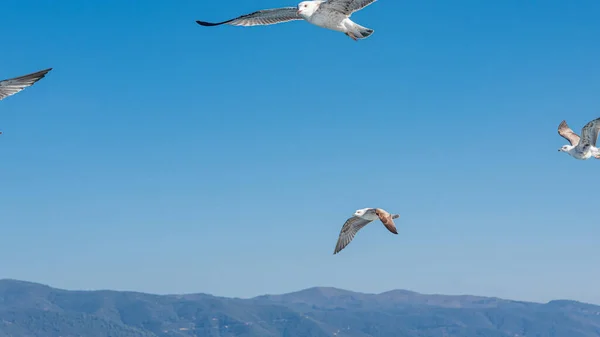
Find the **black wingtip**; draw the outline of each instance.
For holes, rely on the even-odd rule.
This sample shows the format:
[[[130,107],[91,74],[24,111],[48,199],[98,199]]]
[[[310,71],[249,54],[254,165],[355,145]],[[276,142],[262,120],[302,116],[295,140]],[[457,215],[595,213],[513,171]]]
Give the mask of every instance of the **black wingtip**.
[[[37,71],[27,75],[23,75],[25,76],[32,75],[39,75],[37,74],[45,75],[53,69],[54,68],[48,68],[46,69]]]
[[[31,73],[17,77],[11,79],[13,80],[26,79],[35,79],[34,83],[45,77],[52,69],[53,68],[48,68],[43,70],[42,70]]]
[[[202,26],[215,26],[223,24],[224,23],[215,23],[207,22],[196,20],[196,23]]]

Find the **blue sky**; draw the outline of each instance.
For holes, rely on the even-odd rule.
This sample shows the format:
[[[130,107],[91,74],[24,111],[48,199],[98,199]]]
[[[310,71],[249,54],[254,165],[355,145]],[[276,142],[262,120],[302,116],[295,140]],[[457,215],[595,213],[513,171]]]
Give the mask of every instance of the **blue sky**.
[[[357,291],[377,292],[400,288],[429,293],[486,295],[537,301],[564,298],[600,303],[597,281],[600,277],[598,188],[588,183],[597,179],[600,161],[579,162],[556,150],[566,142],[555,131],[563,118],[578,132],[587,121],[600,117],[600,22],[600,2],[595,0],[567,1],[379,1],[352,18],[376,33],[357,43],[342,34],[299,22],[263,27],[199,27],[194,20],[219,21],[259,9],[293,5],[282,0],[160,1],[8,0],[0,13],[0,29],[3,33],[0,77],[9,78],[53,66],[52,73],[32,87],[0,103],[0,229],[2,233],[0,278],[24,279],[71,289],[117,289],[164,293],[200,292],[243,297],[292,291],[313,286],[333,286]],[[341,225],[357,208],[380,207],[402,214],[397,223],[400,235],[394,237],[377,222],[362,230],[340,255],[332,255]]]

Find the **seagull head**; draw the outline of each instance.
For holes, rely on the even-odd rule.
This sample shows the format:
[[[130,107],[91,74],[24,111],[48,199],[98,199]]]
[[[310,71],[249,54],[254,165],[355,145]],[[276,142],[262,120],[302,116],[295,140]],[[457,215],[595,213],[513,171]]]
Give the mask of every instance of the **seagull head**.
[[[560,152],[568,152],[574,147],[567,145],[565,145],[563,146],[557,150]]]
[[[362,208],[364,209],[359,209],[355,211],[354,216],[361,217],[365,215],[370,209],[368,208]]]
[[[312,16],[317,9],[318,9],[321,2],[319,1],[303,1],[298,4],[298,14],[304,17],[308,17]]]

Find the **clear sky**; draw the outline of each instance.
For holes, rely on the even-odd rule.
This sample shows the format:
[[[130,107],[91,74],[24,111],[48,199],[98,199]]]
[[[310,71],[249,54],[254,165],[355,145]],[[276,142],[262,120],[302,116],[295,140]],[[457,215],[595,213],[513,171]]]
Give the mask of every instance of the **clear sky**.
[[[376,31],[370,38],[356,42],[342,34],[299,22],[262,27],[200,27],[194,20],[219,21],[260,9],[296,4],[282,0],[156,1],[4,0],[0,14],[2,40],[0,78],[8,78],[51,67],[55,69],[35,85],[0,103],[0,250],[0,277],[40,282],[67,289],[113,289],[163,293],[201,292],[242,297],[293,291],[313,286],[331,286],[370,293],[399,288],[428,293],[485,295],[540,302],[563,297],[600,304],[600,219],[599,160],[578,161],[556,150],[567,142],[557,134],[557,125],[565,118],[577,133],[589,121],[600,116],[600,2],[596,0],[492,1],[379,1],[353,16],[353,20]],[[378,207],[402,214],[396,222],[400,235],[394,237],[379,222],[368,225],[340,255],[332,255],[341,226],[357,208]]]

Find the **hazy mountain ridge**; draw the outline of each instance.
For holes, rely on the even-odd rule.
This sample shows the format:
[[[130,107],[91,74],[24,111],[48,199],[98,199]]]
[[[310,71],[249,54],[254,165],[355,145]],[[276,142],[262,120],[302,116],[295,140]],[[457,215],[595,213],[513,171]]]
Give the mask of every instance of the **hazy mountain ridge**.
[[[225,298],[206,294],[156,295],[133,292],[103,291],[67,291],[33,283],[11,280],[0,280],[0,337],[17,336],[162,336],[284,336],[288,337],[335,336],[408,336],[430,337],[455,336],[516,337],[521,336],[600,337],[600,306],[571,301],[559,300],[543,304],[464,295],[460,296],[427,295],[401,290],[395,290],[379,294],[365,294],[333,288],[312,288],[281,295],[264,295],[249,299]]]

